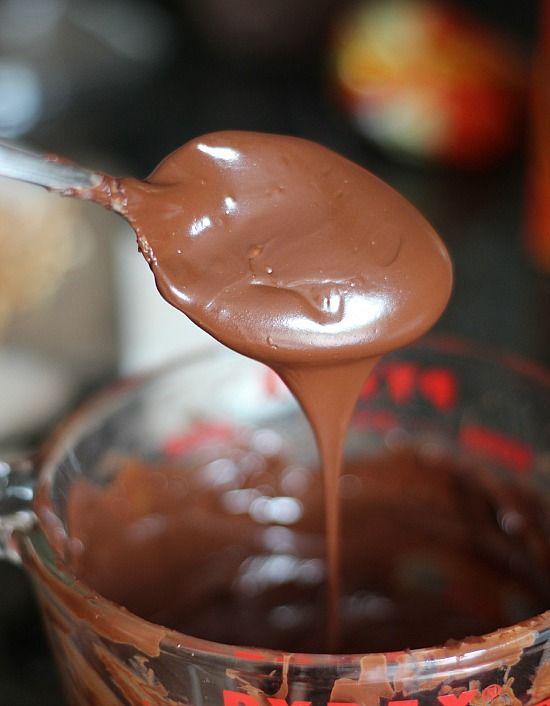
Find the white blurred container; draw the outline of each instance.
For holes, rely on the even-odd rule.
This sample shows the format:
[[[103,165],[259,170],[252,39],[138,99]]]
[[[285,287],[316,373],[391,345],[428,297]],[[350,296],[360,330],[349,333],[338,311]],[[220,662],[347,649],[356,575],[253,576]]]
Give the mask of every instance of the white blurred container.
[[[125,375],[156,367],[183,354],[209,350],[221,345],[180,312],[168,304],[157,291],[152,272],[138,250],[135,235],[130,227],[122,221],[113,236],[113,263],[116,297],[117,319],[118,355],[119,372]]]
[[[40,188],[4,179],[0,179],[0,374],[0,388],[4,404],[0,413],[0,441],[33,433],[65,409],[80,389],[110,376],[116,365],[116,356],[109,235],[112,222],[111,215],[92,205],[59,198]]]

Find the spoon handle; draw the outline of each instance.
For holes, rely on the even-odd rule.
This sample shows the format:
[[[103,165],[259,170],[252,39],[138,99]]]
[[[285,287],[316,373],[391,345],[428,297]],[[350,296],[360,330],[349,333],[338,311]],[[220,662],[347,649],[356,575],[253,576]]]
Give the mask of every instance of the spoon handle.
[[[4,143],[0,143],[0,176],[4,176],[56,190],[77,190],[94,188],[102,182],[102,175],[72,164],[59,161],[54,157],[32,153]]]

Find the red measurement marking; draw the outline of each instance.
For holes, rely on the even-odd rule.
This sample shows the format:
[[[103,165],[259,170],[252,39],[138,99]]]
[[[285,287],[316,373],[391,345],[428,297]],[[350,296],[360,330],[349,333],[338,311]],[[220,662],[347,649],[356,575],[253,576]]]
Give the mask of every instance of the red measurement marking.
[[[367,398],[374,395],[378,391],[379,385],[378,379],[376,375],[371,374],[364,384],[361,390],[359,398],[362,399]]]
[[[225,690],[223,692],[223,698],[224,706],[258,706],[258,702],[253,696],[243,693]]]
[[[260,653],[255,652],[251,651],[240,650],[233,653],[236,658],[259,661],[267,661],[266,656]]]
[[[482,692],[482,697],[485,702],[489,702],[493,700],[499,696],[502,692],[502,686],[496,684],[492,684],[484,688]]]
[[[184,434],[172,437],[165,442],[164,449],[164,453],[169,456],[177,456],[187,452],[207,442],[220,441],[226,441],[233,437],[234,432],[234,428],[230,425],[219,423],[210,423],[198,422],[190,427],[190,429]]]
[[[470,689],[457,694],[452,693],[439,695],[432,706],[469,706],[473,700],[479,698],[481,692],[477,689]],[[223,690],[223,706],[260,706],[259,699],[252,695],[228,690]],[[481,694],[484,701],[489,702],[500,696],[503,690],[501,685],[493,684],[486,687]],[[289,703],[285,699],[274,697],[266,697],[270,706],[310,706],[311,701],[296,701]],[[387,702],[387,706],[418,706],[418,699],[406,699],[402,700],[391,700]],[[325,706],[357,706],[356,702],[335,702],[329,701]],[[550,698],[547,698],[534,706],[550,706]],[[393,654],[403,654],[401,653],[389,653]]]
[[[535,705],[536,706],[550,706],[550,697],[549,697]]]
[[[397,651],[389,652],[384,653],[387,660],[389,661],[393,661],[402,656],[402,655],[406,653],[402,649],[401,651]]]
[[[422,372],[419,378],[418,386],[422,394],[438,409],[442,411],[448,411],[452,409],[456,406],[458,394],[458,388],[456,376],[449,370],[442,368],[431,368]]]
[[[457,695],[454,694],[440,695],[437,697],[438,701],[444,706],[467,706],[473,698],[479,695],[479,690],[475,689],[471,690],[465,691]]]
[[[268,661],[268,657],[261,653],[243,650],[238,650],[233,653],[234,657],[243,659],[259,661]],[[312,663],[312,658],[306,654],[294,654],[291,661],[296,664],[306,665]],[[275,657],[269,658],[272,662],[279,663],[284,663],[284,657],[281,655],[276,655]]]
[[[418,390],[437,410],[448,411],[456,407],[458,396],[458,380],[451,370],[444,368],[429,368],[421,371],[415,363],[390,363],[378,369],[377,373],[369,377],[361,389],[360,398],[365,399],[373,396],[380,390],[380,381],[385,380],[390,397],[395,404],[401,405],[410,402]]]
[[[384,374],[387,384],[390,396],[395,404],[403,404],[410,401],[415,392],[417,369],[416,365],[411,363],[392,363],[384,367]]]
[[[481,426],[472,424],[463,426],[460,433],[460,443],[475,451],[480,452],[521,473],[527,472],[532,464],[533,452],[527,445],[509,437]]]

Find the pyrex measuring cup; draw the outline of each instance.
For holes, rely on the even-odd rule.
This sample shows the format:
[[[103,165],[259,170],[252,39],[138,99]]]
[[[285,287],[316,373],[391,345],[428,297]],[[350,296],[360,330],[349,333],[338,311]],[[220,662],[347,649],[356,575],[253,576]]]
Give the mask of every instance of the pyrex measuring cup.
[[[270,371],[228,351],[188,360],[140,380],[120,384],[85,406],[62,427],[36,460],[3,465],[0,527],[5,557],[22,562],[32,578],[69,704],[85,705],[283,706],[289,704],[355,703],[364,706],[548,706],[550,699],[550,613],[508,584],[480,602],[484,589],[445,561],[447,536],[432,538],[429,551],[394,543],[389,553],[371,555],[377,571],[388,571],[404,595],[427,581],[434,606],[460,603],[468,597],[464,611],[482,614],[498,604],[504,622],[497,632],[432,648],[426,623],[426,642],[410,650],[405,624],[381,651],[356,654],[318,654],[275,648],[257,626],[307,619],[308,600],[321,591],[324,579],[322,517],[307,543],[295,528],[316,492],[315,450],[309,429],[290,395]],[[546,375],[526,365],[487,356],[459,342],[433,340],[384,359],[361,394],[348,440],[348,459],[414,447],[427,459],[448,459],[483,470],[491,484],[537,499],[531,510],[468,494],[459,515],[477,552],[488,561],[504,562],[512,573],[532,574],[535,588],[543,603],[548,593],[548,537],[550,474],[550,383]],[[203,525],[190,523],[194,536],[180,535],[181,562],[185,562],[185,545],[207,535],[214,542],[200,568],[177,576],[182,593],[199,585],[206,603],[202,623],[214,622],[218,605],[208,605],[209,586],[227,582],[226,595],[242,587],[246,605],[232,640],[224,642],[182,632],[141,617],[111,600],[135,576],[144,587],[161,565],[155,564],[154,535],[167,523],[148,502],[168,476],[157,465],[173,467],[201,453],[200,484],[227,510],[226,517],[202,515]],[[386,501],[380,494],[369,507],[398,523],[400,508],[413,508],[410,535],[429,527],[439,508],[430,478],[419,478]],[[284,495],[264,485],[241,487],[224,451],[229,441],[244,449],[247,464],[285,452]],[[343,610],[368,613],[373,634],[384,624],[393,596],[357,585],[342,597]],[[135,507],[115,494],[122,473],[155,478]],[[244,517],[260,539],[256,553],[241,557],[233,529]],[[249,604],[262,581],[275,585],[270,604],[254,612]],[[367,491],[352,473],[346,473],[341,486],[343,503]],[[303,587],[307,600],[298,608],[277,592],[285,583]],[[368,565],[369,547],[382,544],[382,535],[365,534],[361,563]],[[144,592],[128,593],[131,608],[148,615]],[[85,564],[85,543],[101,538],[95,562]],[[220,576],[222,554],[236,565],[235,572]],[[185,487],[185,469],[169,490],[176,498],[180,481]],[[525,530],[535,518],[541,530],[536,537]],[[181,492],[190,514],[195,496]],[[118,546],[118,531],[129,531],[128,542]],[[134,519],[127,525],[116,525],[123,513]],[[358,527],[366,526],[367,517],[360,517]]]

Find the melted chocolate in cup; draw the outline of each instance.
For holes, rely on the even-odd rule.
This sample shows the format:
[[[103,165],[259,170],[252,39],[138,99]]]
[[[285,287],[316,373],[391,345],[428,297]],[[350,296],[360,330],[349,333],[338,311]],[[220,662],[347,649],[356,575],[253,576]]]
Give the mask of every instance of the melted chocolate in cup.
[[[366,170],[323,147],[302,139],[257,133],[219,132],[192,140],[163,161],[145,183],[126,178],[103,186],[107,195],[118,200],[117,208],[135,228],[140,249],[152,268],[161,295],[225,345],[271,366],[285,380],[308,416],[316,436],[324,470],[326,527],[329,570],[328,649],[336,650],[338,642],[338,563],[339,512],[336,490],[347,426],[360,388],[381,355],[409,343],[427,331],[438,318],[449,298],[452,280],[450,259],[438,236],[421,214],[396,192]]]
[[[224,644],[243,645],[294,652],[322,653],[326,644],[326,607],[321,587],[325,581],[323,499],[318,468],[299,463],[292,445],[272,455],[259,454],[254,432],[240,428],[232,439],[214,444],[206,442],[178,456],[153,462],[135,458],[121,459],[117,476],[105,488],[82,478],[71,485],[67,506],[69,532],[84,550],[75,557],[75,574],[103,595],[153,623]],[[419,449],[402,449],[398,452],[361,453],[345,459],[339,496],[342,512],[340,578],[340,651],[359,654],[419,648],[496,630],[542,612],[548,604],[550,561],[546,547],[543,505],[534,492],[499,477],[481,465],[467,466],[446,458],[433,459]],[[269,504],[283,498],[298,512],[285,524],[269,521]],[[512,515],[522,531],[510,534],[498,518]],[[223,482],[212,477],[212,463],[232,469]],[[297,493],[289,497],[291,478]]]

